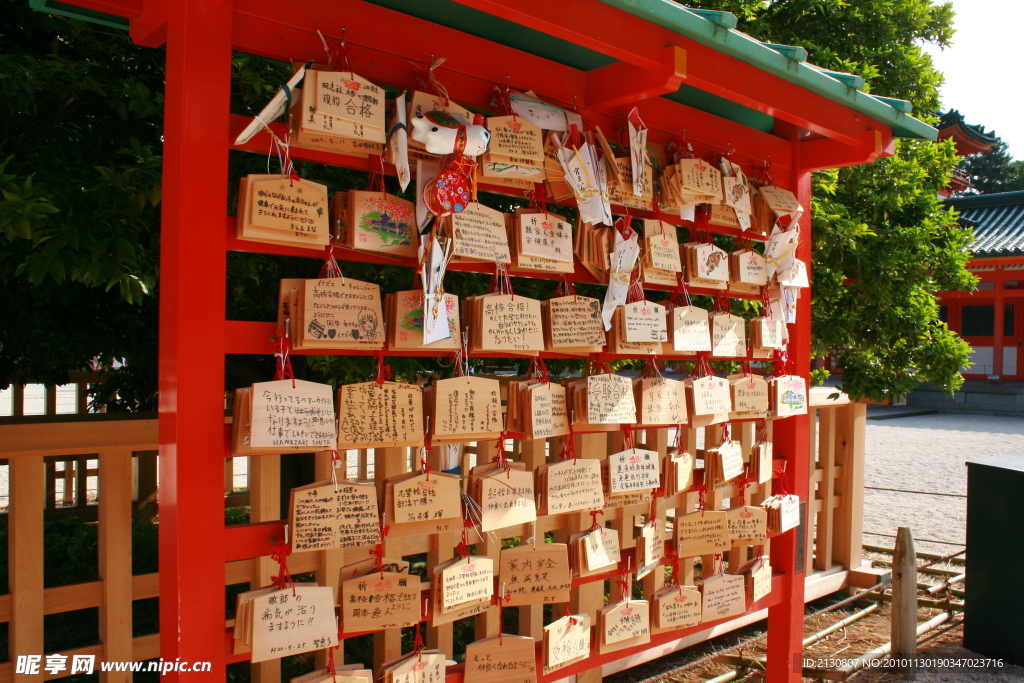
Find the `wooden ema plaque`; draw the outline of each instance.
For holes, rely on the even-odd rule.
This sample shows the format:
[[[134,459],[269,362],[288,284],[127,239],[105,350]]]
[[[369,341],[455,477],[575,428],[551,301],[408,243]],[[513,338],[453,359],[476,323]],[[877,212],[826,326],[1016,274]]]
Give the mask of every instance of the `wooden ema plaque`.
[[[240,593],[236,597],[235,626],[233,630],[233,653],[237,654],[251,652],[254,620],[252,609],[254,599],[258,597],[268,595],[279,590],[275,585],[265,587]],[[295,587],[304,586],[317,587],[317,584],[309,583],[296,583]]]
[[[321,249],[329,243],[329,224],[326,186],[306,180],[285,178],[278,174],[252,174],[240,180],[239,202],[236,218],[236,237],[243,240],[315,249]]]
[[[466,646],[464,677],[465,683],[537,683],[536,641],[532,637],[506,634],[476,641]]]
[[[665,544],[662,523],[656,516],[644,523],[636,540],[635,550],[637,561],[636,579],[640,580],[660,566],[664,555]]]
[[[468,604],[484,602],[489,605],[494,589],[494,560],[485,556],[469,556],[456,558],[433,567],[433,580],[439,589],[442,613],[448,613]]]
[[[482,473],[474,472],[470,485],[480,508],[480,531],[487,532],[516,525],[536,522],[536,509],[533,473],[517,469],[511,469],[507,472],[496,464]]]
[[[594,424],[636,424],[636,407],[632,387],[632,382],[629,378],[612,374],[601,374],[587,377],[586,393],[587,399],[587,422]]]
[[[768,383],[762,378],[756,375],[747,375],[739,374],[728,377],[734,410],[730,415],[730,419],[742,419],[763,417],[767,412],[769,406]]]
[[[639,423],[645,425],[674,425],[685,424],[688,420],[685,389],[685,385],[682,381],[668,379],[663,377],[634,379],[635,401],[639,409]]]
[[[780,533],[799,526],[800,522],[800,502],[798,496],[792,495],[774,495],[764,500],[761,505],[767,511],[767,527],[770,532]]]
[[[498,579],[509,597],[508,606],[563,603],[569,601],[571,584],[570,563],[567,544],[541,543],[536,545],[521,545],[501,550],[499,562]]]
[[[458,297],[446,292],[437,306],[443,306],[448,318],[448,337],[424,345],[424,295],[420,289],[389,294],[385,295],[385,313],[388,350],[397,350],[427,348],[436,349],[454,349],[461,348],[461,329]]]
[[[251,632],[252,662],[260,662],[331,647],[336,644],[337,628],[334,616],[334,589],[328,586],[298,586],[274,591],[252,598],[248,612],[252,617]]]
[[[763,544],[767,538],[767,513],[762,507],[748,506],[741,506],[726,510],[728,523],[728,531],[730,540],[733,545],[752,545]]]
[[[343,449],[422,446],[424,429],[423,410],[423,390],[417,385],[394,382],[368,382],[364,383],[340,385],[337,398],[339,434],[337,449]]]
[[[548,515],[584,510],[603,509],[604,499],[601,481],[601,461],[593,459],[577,459],[539,466],[538,471],[538,488],[545,492],[543,513]]]
[[[639,178],[640,182],[641,192],[639,196],[634,194],[632,184],[626,183],[610,188],[608,202],[613,205],[642,210],[650,210],[653,200],[653,170],[649,163],[644,162],[642,174]],[[619,176],[625,178],[632,178],[632,166],[630,157],[617,157],[615,161]]]
[[[473,201],[462,211],[451,215],[449,228],[453,242],[453,260],[464,261],[507,263],[512,262],[506,230],[505,214]]]
[[[413,535],[419,533],[434,533],[461,525],[462,516],[461,503],[461,491],[458,477],[446,473],[431,472],[427,473],[411,473],[389,478],[386,487],[386,508],[389,515],[387,523],[394,527],[391,532],[396,535]]]
[[[306,280],[286,279],[281,281],[278,314],[278,326],[284,328],[286,316],[291,335],[292,348],[296,350],[315,349],[382,349],[385,341],[379,286],[374,284],[348,278],[335,277]]]
[[[729,439],[716,447],[705,449],[705,484],[710,488],[723,484],[743,474],[744,468],[743,454],[739,444]]]
[[[756,349],[777,349],[782,347],[785,341],[784,325],[782,321],[773,317],[755,317],[750,320],[752,346]]]
[[[683,192],[695,195],[700,195],[712,198],[715,202],[723,200],[722,180],[720,170],[713,165],[700,159],[680,159],[676,164],[679,183]]]
[[[650,606],[647,600],[629,600],[608,605],[599,611],[597,617],[597,625],[599,652],[603,654],[632,647],[650,642]]]
[[[633,505],[649,505],[652,499],[653,489],[648,488],[619,492],[612,492],[611,487],[610,463],[607,458],[601,461],[602,484],[604,492],[604,509],[627,507]]]
[[[363,577],[378,571],[376,557],[371,555],[365,559],[355,563],[342,567],[339,573],[339,584],[350,579]],[[393,558],[383,557],[381,570],[385,572],[409,575],[409,562],[403,560],[399,558]]]
[[[601,301],[587,297],[573,295],[544,300],[542,311],[545,323],[545,348],[550,351],[557,351],[561,353],[578,353],[582,354],[597,353],[604,349],[604,325],[601,320]]]
[[[589,614],[573,614],[561,618],[553,622],[544,628],[544,659],[545,665],[543,671],[545,675],[586,658],[590,655],[591,637],[591,622]]]
[[[701,621],[701,610],[702,596],[696,586],[668,586],[657,591],[651,596],[654,633],[697,626]]]
[[[375,571],[364,576],[347,580],[341,582],[339,600],[342,629],[344,633],[355,633],[380,629],[413,626],[421,620],[421,582],[418,576],[398,573]],[[332,609],[331,622],[334,622]]]
[[[795,415],[802,415],[807,414],[807,384],[805,379],[797,375],[786,375],[779,377],[774,377],[768,381],[769,389],[770,404],[776,418],[783,418]]]
[[[235,450],[235,454],[305,452],[334,449],[337,439],[334,416],[334,403],[330,385],[298,380],[280,380],[254,384],[249,391],[236,391],[235,415],[242,441]]]
[[[689,403],[690,413],[695,416],[722,414],[726,415],[732,411],[732,403],[728,380],[713,375],[709,375],[687,382],[687,391]]]
[[[491,136],[487,152],[483,156],[481,174],[484,178],[499,177],[509,177],[536,182],[543,180],[544,145],[542,129],[530,122],[518,116],[494,116],[487,118],[486,124]]]
[[[704,622],[714,621],[743,614],[746,610],[746,600],[745,581],[744,577],[726,574],[719,574],[703,580],[699,586],[702,596],[702,618]]]
[[[516,212],[518,254],[571,264],[573,263],[573,240],[571,224],[555,214],[541,213]]]
[[[660,484],[660,476],[659,457],[657,452],[643,449],[632,448],[608,456],[610,490],[614,493],[658,488]]]
[[[691,306],[682,306],[672,309],[672,334],[673,350],[693,353],[711,351],[711,331],[708,312],[702,308]]]
[[[687,243],[682,245],[685,279],[688,285],[724,290],[728,288],[729,276],[729,254],[714,244],[700,243]]]
[[[415,205],[410,201],[379,191],[349,190],[347,202],[347,247],[357,250],[397,258],[416,258],[419,238],[416,226]]]
[[[675,539],[677,546],[677,553],[681,558],[708,555],[729,550],[731,546],[728,531],[728,517],[725,511],[699,511],[677,517],[675,521]]]
[[[665,306],[645,300],[625,304],[623,308],[623,319],[625,334],[625,340],[629,342],[667,342],[668,338],[666,314]]]
[[[540,301],[519,295],[494,293],[476,297],[469,297],[464,300],[467,310],[465,317],[470,328],[470,353],[489,352],[535,356],[545,348]]]
[[[307,134],[317,133],[321,135],[383,145],[386,141],[384,105],[385,94],[382,88],[349,71],[329,71],[308,69],[305,75],[305,85],[302,89],[301,110],[296,115],[300,131]]]
[[[291,490],[290,499],[291,548],[293,552],[361,547],[375,544],[380,541],[380,532],[376,488],[373,484],[339,482],[337,488],[329,479]]]
[[[710,316],[712,339],[711,357],[741,358],[746,356],[746,344],[745,319],[730,313],[717,313]]]
[[[693,472],[695,461],[693,455],[684,449],[670,448],[663,459],[662,474],[663,488],[666,496],[672,496],[684,491],[693,485]]]
[[[745,578],[746,597],[749,604],[755,602],[770,594],[772,586],[772,571],[768,557],[764,556],[753,559],[739,568],[737,573]]]
[[[438,683],[445,678],[447,655],[435,649],[424,649],[417,653],[412,653],[392,662],[385,663],[380,679],[381,683]]]
[[[615,530],[599,527],[595,529],[590,529],[571,535],[569,544],[570,562],[574,574],[579,577],[583,577],[606,572],[614,568],[621,561],[621,551],[619,543],[619,535]]]
[[[675,226],[662,221],[645,219],[643,222],[646,248],[644,255],[644,263],[654,269],[665,271],[675,274],[682,272],[682,266],[677,231]]]
[[[334,673],[326,668],[317,670],[290,680],[290,683],[373,683],[373,671],[368,669],[361,669],[361,664],[335,666]]]
[[[540,382],[523,386],[524,400],[523,408],[526,408],[525,431],[526,438],[531,439],[565,436],[570,434],[565,387],[553,382]]]
[[[432,417],[430,428],[433,442],[458,442],[474,440],[492,440],[499,437],[502,429],[501,414],[500,385],[498,380],[472,376],[466,376],[439,380],[426,389],[429,412]]]
[[[773,477],[773,448],[771,442],[760,442],[754,446],[750,457],[751,469],[751,474],[755,477],[758,484],[764,484],[771,481]]]

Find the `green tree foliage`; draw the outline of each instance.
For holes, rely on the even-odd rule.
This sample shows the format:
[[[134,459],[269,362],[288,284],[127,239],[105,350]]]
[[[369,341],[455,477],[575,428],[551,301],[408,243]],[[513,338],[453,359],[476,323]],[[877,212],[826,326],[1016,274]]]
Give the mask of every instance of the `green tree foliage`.
[[[68,371],[88,368],[95,360],[107,367],[124,358],[131,361],[105,387],[112,409],[154,406],[155,385],[156,308],[153,293],[156,283],[161,160],[158,156],[162,124],[163,51],[137,48],[116,31],[35,12],[19,0],[0,0],[0,320],[0,387],[13,381],[66,382]]]
[[[1005,141],[997,137],[992,149],[986,153],[970,156],[962,160],[959,169],[972,183],[974,190],[966,194],[986,194],[1024,190],[1024,160],[1014,160]]]
[[[933,382],[951,392],[963,383],[958,369],[967,364],[969,347],[939,319],[935,291],[973,288],[975,280],[965,269],[971,237],[935,198],[958,162],[951,143],[897,141],[895,156],[864,166],[813,174],[813,355],[831,355],[843,373],[843,388],[852,395],[879,400],[902,397],[920,382]],[[954,32],[952,3],[933,4],[928,0],[725,0],[700,2],[702,8],[731,10],[741,17],[740,29],[762,40],[805,47],[812,63],[830,69],[855,73],[865,78],[865,90],[878,95],[911,100],[919,117],[938,110],[942,78],[921,46],[923,41],[947,47]],[[824,379],[826,371],[818,371],[816,379]]]

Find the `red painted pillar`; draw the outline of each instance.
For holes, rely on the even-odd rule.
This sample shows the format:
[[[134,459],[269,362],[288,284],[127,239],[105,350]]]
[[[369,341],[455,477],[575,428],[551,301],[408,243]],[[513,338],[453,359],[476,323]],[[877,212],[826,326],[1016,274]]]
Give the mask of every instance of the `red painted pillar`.
[[[1004,290],[1005,284],[1005,274],[1002,266],[997,266],[995,276],[994,326],[993,345],[993,364],[992,375],[1002,380],[1004,368],[1004,338],[1005,316]]]
[[[161,251],[159,369],[160,486],[159,515],[161,657],[165,661],[212,661],[211,673],[171,673],[169,680],[210,681],[225,680],[224,526],[223,522],[224,414],[224,323],[225,309],[227,180],[232,0],[180,0],[168,4]]]
[[[797,538],[802,529],[794,529],[772,540],[770,556],[773,569],[785,573],[780,603],[769,609],[766,683],[797,683],[801,681],[805,570],[802,559],[797,557]],[[774,454],[776,458],[784,457],[787,462],[787,485],[789,492],[800,496],[802,502],[807,500],[809,468],[809,416],[795,416],[775,422],[773,429]],[[796,323],[789,325],[789,353],[793,363],[792,373],[807,377],[810,370],[810,345],[811,323],[810,289],[804,289],[799,300]],[[805,211],[800,223],[800,241],[797,254],[809,267],[811,254],[811,173],[795,171],[791,175],[790,186]],[[799,167],[799,144],[794,130],[793,135],[793,167]],[[804,529],[812,523],[808,511]]]

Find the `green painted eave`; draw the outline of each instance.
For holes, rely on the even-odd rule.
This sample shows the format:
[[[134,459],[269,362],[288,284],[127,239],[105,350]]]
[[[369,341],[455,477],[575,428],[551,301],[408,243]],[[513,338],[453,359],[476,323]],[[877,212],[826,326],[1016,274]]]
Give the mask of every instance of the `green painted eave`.
[[[56,0],[29,0],[30,8],[54,14],[83,20],[100,25],[125,30],[129,29],[129,20],[124,17],[88,9]]]
[[[893,107],[889,98],[878,98],[859,91],[811,65],[792,59],[747,35],[711,22],[697,13],[669,0],[600,0],[603,2],[658,25],[787,80],[890,126],[895,137],[937,140],[937,129],[909,115],[907,111],[909,103]]]

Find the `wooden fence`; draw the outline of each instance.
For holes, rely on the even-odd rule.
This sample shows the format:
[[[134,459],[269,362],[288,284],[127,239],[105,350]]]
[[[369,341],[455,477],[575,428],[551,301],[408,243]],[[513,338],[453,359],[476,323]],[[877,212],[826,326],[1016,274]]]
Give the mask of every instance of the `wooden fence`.
[[[133,576],[131,548],[133,516],[156,489],[141,481],[155,481],[156,419],[111,420],[111,415],[47,423],[24,419],[11,423],[0,420],[0,454],[9,468],[8,554],[9,593],[0,597],[0,622],[9,622],[9,652],[12,663],[19,654],[43,654],[43,616],[99,607],[99,643],[62,654],[96,654],[98,661],[144,660],[159,657],[159,634],[132,637],[132,602],[159,596],[159,575],[154,573]],[[827,398],[831,391],[814,390],[810,402],[819,419],[810,419],[811,466],[806,551],[806,601],[845,588],[847,569],[861,566],[861,522],[865,405]],[[99,581],[49,588],[43,584],[43,521],[48,512],[61,511],[64,502],[95,512],[99,542]],[[764,618],[771,595],[739,618],[655,636],[643,650],[594,657],[563,671],[585,683]],[[249,458],[247,500],[232,492],[232,458],[225,459],[226,505],[250,503],[253,524],[281,518],[280,455]],[[420,466],[407,448],[349,452],[351,479],[373,478],[382,486],[385,479]],[[426,553],[428,568],[449,558],[458,540],[453,532],[426,536],[387,536],[383,550],[387,556],[400,557]],[[341,566],[366,557],[366,549],[303,552],[289,558],[291,573],[314,572],[321,585],[336,585]],[[225,563],[225,584],[267,585],[277,568],[268,557]],[[622,547],[632,547],[635,523],[652,508],[643,504],[606,510],[605,523],[622,535]],[[605,576],[574,583],[571,611],[594,613],[604,605]],[[588,513],[540,517],[534,534],[553,533],[557,542],[592,524]],[[575,447],[580,456],[600,458],[621,449],[621,432],[578,435]],[[561,450],[557,439],[515,442],[513,458],[533,469]],[[665,520],[696,508],[697,493],[655,498],[655,514]],[[401,631],[388,630],[374,634],[374,666],[401,654]],[[96,503],[83,496],[84,484],[74,484],[79,495],[61,499],[55,483],[70,470],[74,482],[97,476]],[[544,624],[543,606],[520,607],[520,634],[541,638]],[[451,624],[426,629],[427,645],[452,653],[453,629]],[[663,454],[670,443],[668,429],[637,432],[637,443]],[[493,608],[474,619],[477,639],[498,634],[499,612]],[[280,661],[252,665],[255,682],[266,683],[280,680]],[[706,508],[718,508],[738,494],[735,486],[724,486],[707,493]],[[477,457],[489,459],[497,444],[482,441],[466,448],[464,467]],[[330,479],[330,452],[315,455],[316,479]],[[655,571],[642,580],[645,595],[663,586],[665,572]],[[477,545],[476,553],[497,557],[502,540],[486,538]],[[682,442],[700,457],[698,429],[683,429]],[[743,563],[751,548],[734,548],[726,557],[729,569]],[[738,423],[738,439],[748,447],[754,438],[753,423]],[[749,487],[747,497],[755,505],[770,493],[770,485]],[[687,583],[692,583],[701,563],[689,558],[681,567]],[[17,678],[9,661],[0,665],[0,683]],[[102,681],[130,681],[131,672],[103,673]],[[56,462],[74,462],[74,469],[61,471],[48,469]],[[703,438],[718,439],[717,427],[707,427]],[[508,537],[529,534],[529,529],[506,529]],[[68,671],[31,679],[66,677]],[[99,463],[94,471],[85,466],[90,459]]]

